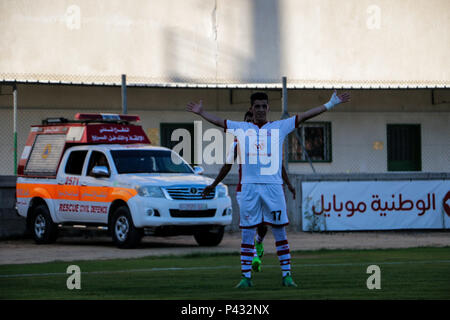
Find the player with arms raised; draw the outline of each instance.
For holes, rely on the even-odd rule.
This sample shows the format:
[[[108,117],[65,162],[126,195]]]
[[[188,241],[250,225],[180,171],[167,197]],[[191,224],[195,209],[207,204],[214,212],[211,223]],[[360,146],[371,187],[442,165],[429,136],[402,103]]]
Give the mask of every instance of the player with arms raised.
[[[213,183],[205,188],[202,194],[205,198],[209,193],[213,192],[217,185],[225,178],[238,158],[239,153],[237,140],[236,138],[230,149],[231,152],[227,155],[226,163],[223,165]],[[264,223],[257,226],[257,232],[255,240],[255,251],[252,263],[252,270],[256,272],[261,272],[261,259],[264,253],[264,248],[263,241],[267,232],[267,227]],[[290,182],[285,168],[283,164],[282,169],[282,178],[284,183],[292,194],[295,201],[295,189]],[[236,199],[239,206],[240,206],[240,195],[242,187],[241,181],[242,175],[242,166],[239,158],[239,178],[236,190]],[[244,122],[253,122],[253,115],[251,111],[247,111],[244,117]]]
[[[305,121],[321,114],[339,104],[349,101],[350,97],[349,92],[338,95],[335,90],[329,102],[323,105],[316,107],[298,115],[282,120],[267,122],[267,116],[269,111],[268,98],[267,94],[260,92],[251,95],[251,111],[253,115],[253,122],[224,120],[204,110],[201,101],[197,103],[191,102],[187,104],[187,111],[195,113],[212,123],[235,135],[238,141],[242,165],[242,185],[240,207],[240,227],[242,231],[241,252],[241,264],[242,278],[237,287],[244,288],[253,286],[251,279],[251,271],[256,227],[262,223],[271,225],[282,273],[282,285],[288,287],[297,287],[291,276],[290,250],[285,229],[284,227],[289,223],[287,213],[281,177],[283,143],[286,136]]]

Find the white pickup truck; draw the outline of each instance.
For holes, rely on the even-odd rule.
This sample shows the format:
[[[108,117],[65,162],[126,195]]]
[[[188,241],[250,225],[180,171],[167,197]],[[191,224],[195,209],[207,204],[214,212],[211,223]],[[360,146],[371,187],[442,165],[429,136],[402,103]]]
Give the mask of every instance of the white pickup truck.
[[[201,175],[201,167],[192,167],[177,154],[168,148],[151,146],[142,128],[129,123],[134,118],[107,115],[98,120],[95,115],[77,114],[75,122],[64,119],[47,121],[41,125],[32,127],[26,146],[19,163],[16,191],[17,200],[16,207],[19,214],[27,219],[27,224],[37,243],[49,243],[56,240],[60,227],[73,226],[83,226],[108,229],[116,245],[121,248],[135,247],[144,235],[167,236],[185,234],[193,235],[199,245],[210,246],[218,245],[222,239],[225,226],[231,224],[232,216],[231,200],[226,186],[222,184],[204,198],[201,191],[214,180]]]

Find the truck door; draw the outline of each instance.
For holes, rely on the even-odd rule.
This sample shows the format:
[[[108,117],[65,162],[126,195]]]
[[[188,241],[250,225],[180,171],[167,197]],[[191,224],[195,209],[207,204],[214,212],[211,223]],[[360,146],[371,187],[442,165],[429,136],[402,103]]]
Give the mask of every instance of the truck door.
[[[82,220],[80,209],[80,180],[85,159],[88,151],[86,150],[75,150],[70,152],[65,165],[64,169],[60,171],[57,177],[57,184],[55,204],[57,217],[59,221],[68,222],[70,221],[77,222]]]
[[[89,212],[88,216],[89,222],[102,223],[107,223],[108,217],[108,212],[110,204],[109,194],[111,189],[111,168],[107,157],[103,152],[94,150],[90,153],[87,167],[81,178],[80,199],[84,209]],[[93,173],[93,168],[100,166],[106,168],[109,175],[105,176],[105,175],[100,176]]]

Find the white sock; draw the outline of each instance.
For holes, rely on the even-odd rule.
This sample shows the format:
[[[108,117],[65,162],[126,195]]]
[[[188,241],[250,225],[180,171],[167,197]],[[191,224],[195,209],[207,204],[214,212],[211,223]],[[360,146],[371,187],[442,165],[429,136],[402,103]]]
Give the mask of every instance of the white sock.
[[[273,227],[272,230],[275,240],[275,244],[280,264],[283,278],[290,273],[291,269],[290,258],[291,260],[290,250],[285,229],[284,227]]]
[[[251,278],[252,262],[255,252],[254,241],[256,230],[256,228],[249,229],[242,229],[241,252],[241,271],[243,276],[247,278]]]

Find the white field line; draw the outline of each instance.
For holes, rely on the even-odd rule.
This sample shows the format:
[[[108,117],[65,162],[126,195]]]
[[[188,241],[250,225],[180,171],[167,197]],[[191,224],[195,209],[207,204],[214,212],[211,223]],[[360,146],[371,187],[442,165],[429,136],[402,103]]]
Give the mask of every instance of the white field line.
[[[103,271],[99,271],[81,272],[82,275],[95,275],[100,274],[102,275],[124,273],[153,272],[164,271],[179,271],[208,270],[231,269],[237,269],[241,266],[238,264],[231,266],[200,267],[176,267],[160,268],[138,269]],[[352,263],[306,264],[299,264],[293,265],[293,268],[316,267],[328,267],[351,266],[385,265],[419,264],[429,264],[450,263],[450,260],[426,260],[424,261],[408,261],[386,262],[374,262]],[[68,273],[61,272],[57,273],[43,273],[21,274],[8,274],[0,275],[0,278],[38,277],[44,277],[69,275]],[[266,268],[279,268],[279,265],[262,265]]]

